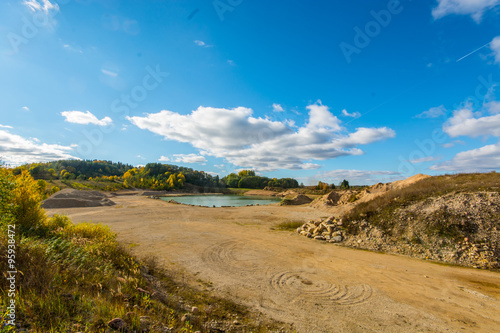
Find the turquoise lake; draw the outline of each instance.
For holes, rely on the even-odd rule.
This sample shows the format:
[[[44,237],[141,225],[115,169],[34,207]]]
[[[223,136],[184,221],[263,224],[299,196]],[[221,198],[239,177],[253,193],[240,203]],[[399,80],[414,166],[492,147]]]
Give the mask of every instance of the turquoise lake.
[[[237,207],[242,206],[259,204],[260,205],[264,205],[281,202],[281,198],[270,197],[266,196],[252,196],[230,195],[188,195],[190,196],[160,197],[163,200],[168,201],[173,200],[180,203],[211,207],[216,206],[216,207],[227,206]]]

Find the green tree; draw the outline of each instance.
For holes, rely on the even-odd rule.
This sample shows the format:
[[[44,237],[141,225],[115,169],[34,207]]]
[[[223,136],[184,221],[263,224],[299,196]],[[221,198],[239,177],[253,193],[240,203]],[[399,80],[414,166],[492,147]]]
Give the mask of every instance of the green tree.
[[[350,187],[349,183],[348,181],[344,179],[340,184],[339,187],[342,189],[349,189]]]
[[[255,176],[255,171],[251,170],[242,170],[238,172],[238,176],[241,178],[251,176]]]

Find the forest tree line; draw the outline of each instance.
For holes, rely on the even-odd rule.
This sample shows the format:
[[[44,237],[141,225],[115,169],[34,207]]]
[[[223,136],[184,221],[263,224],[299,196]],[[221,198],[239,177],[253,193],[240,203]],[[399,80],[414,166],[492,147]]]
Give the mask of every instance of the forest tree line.
[[[294,178],[270,178],[256,175],[254,170],[243,170],[237,173],[232,173],[222,178],[203,171],[194,170],[190,168],[174,165],[158,163],[149,163],[144,166],[138,167],[123,163],[101,160],[60,160],[51,162],[27,164],[13,168],[13,175],[21,174],[23,170],[28,171],[35,180],[87,181],[120,183],[126,188],[137,188],[159,190],[171,190],[184,188],[186,183],[206,188],[243,188],[262,189],[266,187],[283,188],[296,188],[300,186]]]

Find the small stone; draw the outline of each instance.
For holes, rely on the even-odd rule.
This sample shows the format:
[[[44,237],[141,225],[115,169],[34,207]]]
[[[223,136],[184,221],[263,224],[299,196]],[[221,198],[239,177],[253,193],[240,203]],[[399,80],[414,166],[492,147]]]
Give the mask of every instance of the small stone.
[[[119,318],[115,318],[110,321],[109,321],[107,325],[114,330],[118,330],[122,329],[126,327],[126,323],[123,319]]]
[[[320,235],[316,236],[313,238],[316,240],[325,240],[325,237],[323,236],[318,236]]]
[[[306,237],[311,238],[312,238],[312,234],[310,233],[309,232],[306,236]]]
[[[234,320],[233,323],[235,325],[240,325],[240,322],[238,320]]]
[[[196,315],[197,314],[199,313],[199,308],[197,307],[192,307],[191,312]]]
[[[333,242],[331,241],[336,242],[341,242],[342,240],[342,236],[333,236],[330,241]]]

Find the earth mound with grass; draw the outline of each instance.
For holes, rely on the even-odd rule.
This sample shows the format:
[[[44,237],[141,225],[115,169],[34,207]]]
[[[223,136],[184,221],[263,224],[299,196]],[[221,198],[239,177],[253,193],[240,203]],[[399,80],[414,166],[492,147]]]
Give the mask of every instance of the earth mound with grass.
[[[313,203],[316,207],[327,206],[330,202],[338,208],[349,205],[349,209],[338,210],[341,223],[342,244],[351,247],[408,255],[415,257],[479,268],[500,269],[500,186],[500,176],[494,172],[489,174],[466,174],[432,177],[420,175],[390,184],[377,184],[359,193],[350,195],[358,196],[358,199],[345,203],[335,195],[330,194]],[[323,229],[314,228],[306,223],[296,231],[306,236],[320,240],[328,240]],[[331,200],[328,196],[333,196],[335,200]]]
[[[71,189],[63,189],[42,202],[41,207],[44,208],[61,208],[84,207],[111,206],[116,204],[111,200],[108,197],[105,193],[97,191],[87,191]]]

